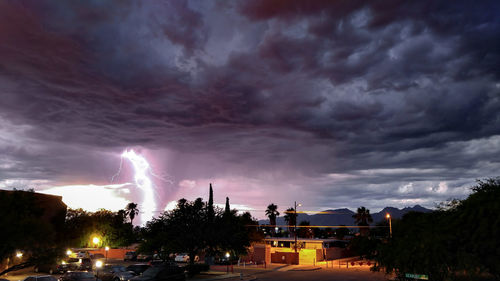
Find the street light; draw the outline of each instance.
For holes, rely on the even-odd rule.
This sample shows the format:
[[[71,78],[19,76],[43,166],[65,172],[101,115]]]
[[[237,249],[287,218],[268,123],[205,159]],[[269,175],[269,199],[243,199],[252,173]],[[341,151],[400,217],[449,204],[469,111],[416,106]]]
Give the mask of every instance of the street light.
[[[388,212],[386,215],[386,219],[390,220],[389,221],[390,233],[390,238],[392,238],[392,221],[391,216]]]
[[[17,258],[22,258],[23,254],[22,252],[17,252],[16,255]]]
[[[73,253],[72,252],[69,248],[66,252],[66,255],[69,256]]]
[[[98,280],[98,272],[99,268],[101,268],[103,264],[102,261],[98,260],[98,262],[97,260],[95,264],[96,268],[96,281]]]
[[[105,261],[107,263],[108,252],[110,248],[108,247],[110,246],[106,246],[105,249],[106,254]]]
[[[97,247],[97,245],[98,245],[100,241],[99,237],[93,237],[92,241],[95,246]]]
[[[294,250],[295,248],[295,253],[297,253],[297,206],[302,206],[302,204],[297,204],[296,200],[294,203],[294,211],[295,215],[294,226],[294,233],[295,241]]]

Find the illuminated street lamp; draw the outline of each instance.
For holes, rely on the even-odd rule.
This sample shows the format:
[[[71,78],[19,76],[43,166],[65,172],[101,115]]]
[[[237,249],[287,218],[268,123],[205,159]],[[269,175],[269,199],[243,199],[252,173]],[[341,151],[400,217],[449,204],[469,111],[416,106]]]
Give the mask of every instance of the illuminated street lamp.
[[[73,253],[72,252],[69,248],[66,252],[66,255],[69,256]]]
[[[109,246],[106,246],[105,249],[106,254],[105,259],[106,264],[107,262],[108,254],[109,248],[110,250]]]
[[[23,254],[22,252],[17,252],[16,255],[17,258],[22,258]]]
[[[297,217],[297,209],[298,205],[299,207],[303,205],[301,203],[297,204],[296,200],[294,203],[295,220],[294,221],[294,231],[295,243],[294,250],[295,248],[295,253],[297,253]]]
[[[98,260],[98,262],[97,260],[95,264],[96,270],[96,281],[98,280],[98,275],[99,267],[100,269],[103,265],[102,261]]]
[[[228,253],[227,251],[225,256],[227,256],[225,257],[229,259],[230,255],[229,251]]]
[[[392,221],[391,216],[388,212],[386,215],[386,219],[390,220],[389,221],[390,234],[390,238],[392,238]]]
[[[95,246],[97,247],[100,241],[99,237],[93,237],[92,241]]]

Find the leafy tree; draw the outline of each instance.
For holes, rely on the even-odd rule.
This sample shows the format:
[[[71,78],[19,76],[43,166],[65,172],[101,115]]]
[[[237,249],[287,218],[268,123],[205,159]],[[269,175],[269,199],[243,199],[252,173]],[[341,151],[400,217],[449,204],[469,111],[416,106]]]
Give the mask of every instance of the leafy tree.
[[[8,268],[0,273],[0,275],[4,274],[10,271],[20,269],[34,264],[40,255],[48,252],[57,247],[56,232],[51,224],[42,219],[43,210],[37,206],[36,199],[33,192],[17,191],[12,192],[0,192],[0,204],[1,208],[0,223],[2,229],[0,232],[0,261],[6,260]],[[22,260],[18,260],[15,256],[17,250],[23,251],[24,255]]]
[[[133,224],[133,221],[135,217],[139,212],[138,208],[136,207],[139,206],[135,203],[131,202],[126,206],[126,212],[130,218],[130,223]]]
[[[430,213],[408,213],[400,220],[393,220],[393,238],[379,245],[378,249],[377,262],[388,272],[394,272],[399,275],[406,273],[417,273],[428,274],[430,280],[454,280],[458,278],[465,280],[479,280],[488,276],[496,280],[500,280],[500,243],[498,237],[500,237],[500,205],[498,201],[500,197],[500,178],[478,181],[476,186],[472,187],[472,192],[467,199],[459,201],[455,200]]]
[[[298,228],[297,233],[298,237],[307,238],[311,238],[313,237],[313,233],[312,228],[303,227],[299,227],[301,228]],[[310,222],[308,221],[301,221],[299,224],[299,226],[310,226]]]
[[[360,234],[366,236],[367,236],[369,232],[369,228],[365,228],[370,225],[368,224],[373,222],[373,220],[369,210],[364,207],[360,207],[357,209],[357,213],[352,216],[355,219],[355,223],[359,224],[358,225],[358,226],[362,226],[364,228],[360,228]]]
[[[250,246],[250,241],[262,240],[263,235],[258,229],[258,223],[248,212],[238,215],[236,210],[230,210],[214,209],[214,223],[209,222],[208,217],[207,207],[200,197],[194,201],[190,202],[184,199],[179,200],[176,208],[171,211],[165,212],[159,217],[147,223],[143,235],[144,239],[139,249],[149,252],[158,251],[165,256],[171,253],[187,252],[190,257],[191,269],[194,262],[194,258],[200,251],[208,251],[214,255],[229,252],[233,255],[240,255],[246,253],[246,247]],[[213,233],[213,236],[207,235],[207,233]]]
[[[345,227],[340,227],[335,230],[335,236],[336,238],[341,240],[342,239],[346,236],[349,235],[350,232],[348,228],[344,226]]]
[[[134,232],[132,224],[127,222],[126,210],[121,210],[117,212],[112,212],[108,210],[102,209],[95,212],[87,212],[81,209],[69,209],[67,213],[65,228],[65,239],[69,246],[80,247],[93,247],[92,237],[97,236],[101,238],[101,244],[96,246],[108,245],[112,247],[127,246],[136,241],[137,238]]]
[[[277,216],[279,216],[280,213],[277,211],[278,207],[278,206],[272,203],[271,204],[267,206],[267,208],[265,212],[266,216],[269,218],[271,227],[272,227],[271,232],[274,233],[275,233],[276,220]]]
[[[153,220],[146,225],[147,230],[146,241],[142,247],[154,250],[160,249],[165,252],[174,253],[187,252],[190,258],[190,265],[194,264],[195,257],[201,250],[205,249],[207,245],[205,237],[205,232],[207,228],[207,214],[205,204],[200,197],[191,203],[185,199],[179,199],[177,206],[174,210],[165,212],[158,218]]]

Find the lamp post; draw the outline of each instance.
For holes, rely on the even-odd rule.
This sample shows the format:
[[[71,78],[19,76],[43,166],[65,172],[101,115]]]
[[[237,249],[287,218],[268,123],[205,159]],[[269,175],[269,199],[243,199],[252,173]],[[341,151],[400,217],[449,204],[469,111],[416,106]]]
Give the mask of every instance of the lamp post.
[[[297,206],[303,206],[299,203],[298,205],[296,201],[294,203],[294,211],[295,215],[294,224],[294,230],[295,246],[294,244],[295,253],[297,253]]]
[[[108,252],[110,248],[108,247],[110,246],[106,246],[105,249],[106,254],[105,259],[105,263],[107,263]]]
[[[386,219],[390,220],[389,221],[389,226],[390,234],[389,232],[390,236],[388,237],[392,238],[392,221],[391,216],[388,212],[386,215]]]
[[[98,260],[98,262],[97,260],[95,264],[96,268],[96,281],[98,280],[98,272],[99,268],[101,268],[103,264],[102,265],[102,261]]]

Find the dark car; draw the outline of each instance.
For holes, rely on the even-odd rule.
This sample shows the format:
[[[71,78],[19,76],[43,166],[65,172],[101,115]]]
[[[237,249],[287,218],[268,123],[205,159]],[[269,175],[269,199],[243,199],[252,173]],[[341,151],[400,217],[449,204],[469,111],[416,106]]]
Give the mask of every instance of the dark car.
[[[153,254],[144,253],[140,253],[142,254],[137,255],[136,259],[138,260],[136,261],[149,261],[153,259]]]
[[[60,271],[60,264],[58,263],[42,263],[44,264],[39,264],[35,265],[34,270],[34,272],[38,273],[39,272],[47,273],[52,274],[61,272]]]
[[[44,276],[30,276],[24,279],[23,281],[57,281],[57,279],[55,277],[48,275]]]
[[[98,253],[91,255],[91,257],[93,260],[104,259],[105,259],[105,255]]]
[[[128,253],[127,251],[124,257],[124,261],[133,261],[137,260],[137,253],[134,251],[129,251]]]
[[[96,273],[101,280],[105,281],[125,281],[135,276],[136,275],[132,272],[127,270],[124,266],[116,265],[108,265],[110,264],[106,265],[101,269],[99,269]]]
[[[133,272],[137,275],[140,275],[151,266],[147,264],[134,264],[126,267],[127,270]]]
[[[84,259],[79,259],[80,264],[78,269],[84,271],[91,271],[93,267],[93,261],[89,258],[82,258]]]
[[[129,281],[152,281],[181,280],[185,280],[184,269],[176,265],[168,263],[151,267],[145,271],[144,271],[142,275],[130,279]]]
[[[58,270],[58,272],[65,273],[63,272],[72,271],[76,271],[81,269],[82,263],[84,259],[74,258],[69,258],[67,259],[62,261],[60,265],[59,263]]]
[[[82,264],[82,263],[81,259],[75,258],[69,258],[64,260],[59,263],[54,262],[52,263],[43,263],[35,265],[34,270],[36,272],[42,272],[51,274],[58,273],[63,273],[67,271],[70,271],[79,270]]]
[[[97,281],[95,276],[92,273],[84,271],[71,271],[63,274],[59,279],[59,281]]]

